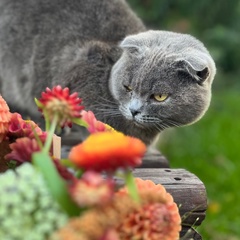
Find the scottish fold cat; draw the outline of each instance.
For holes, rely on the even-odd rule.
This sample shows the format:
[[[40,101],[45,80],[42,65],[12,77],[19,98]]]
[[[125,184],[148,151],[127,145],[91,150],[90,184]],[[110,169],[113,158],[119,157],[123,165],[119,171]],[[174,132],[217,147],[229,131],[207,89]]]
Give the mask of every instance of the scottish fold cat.
[[[82,99],[86,110],[92,110],[96,115],[98,119],[107,123],[116,129],[126,134],[139,138],[144,142],[149,145],[161,131],[166,128],[191,124],[200,119],[208,109],[211,97],[211,86],[216,72],[214,62],[208,51],[200,41],[190,35],[164,31],[157,31],[147,30],[142,22],[135,14],[124,0],[20,0],[0,0],[0,92],[10,105],[12,111],[19,111],[28,115],[35,120],[40,118],[33,100],[35,96],[39,98],[41,92],[47,87],[51,87],[59,84],[64,87],[69,87],[72,92],[77,91]]]

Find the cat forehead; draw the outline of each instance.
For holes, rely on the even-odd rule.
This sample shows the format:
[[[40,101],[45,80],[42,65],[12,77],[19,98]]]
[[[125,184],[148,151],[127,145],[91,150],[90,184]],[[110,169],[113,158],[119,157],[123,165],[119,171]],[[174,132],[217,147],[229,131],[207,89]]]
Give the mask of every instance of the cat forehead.
[[[124,48],[131,47],[140,47],[143,49],[164,49],[164,51],[175,52],[180,52],[187,49],[188,48],[194,48],[194,49],[202,51],[207,52],[207,51],[203,44],[198,40],[192,36],[191,35],[178,33],[167,31],[156,31],[151,30],[144,32],[133,35],[128,36],[121,42],[120,46]]]
[[[133,78],[131,78],[129,84],[133,89],[138,90],[141,92],[145,92],[146,93],[150,91],[157,91],[169,92],[174,85],[175,87],[178,83],[179,85],[179,80],[176,74],[176,71],[168,67],[165,67],[161,68],[156,66],[154,69],[142,71],[137,72]]]
[[[120,46],[128,52],[128,48],[137,50],[140,56],[145,57],[145,61],[149,62],[154,61],[154,65],[155,64],[159,65],[163,60],[164,66],[166,63],[169,67],[169,64],[180,61],[184,61],[190,65],[194,70],[199,71],[203,70],[204,68],[208,67],[210,71],[211,78],[212,80],[216,72],[215,64],[207,49],[205,47],[202,42],[201,42],[191,35],[178,33],[167,31],[158,31],[150,30],[145,32],[144,32],[133,35],[128,36],[121,42]]]

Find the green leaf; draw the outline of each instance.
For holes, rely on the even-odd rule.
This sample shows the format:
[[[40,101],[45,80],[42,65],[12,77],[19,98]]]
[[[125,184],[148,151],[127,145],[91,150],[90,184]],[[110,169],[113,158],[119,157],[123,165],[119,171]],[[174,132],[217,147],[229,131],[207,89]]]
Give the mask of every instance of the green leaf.
[[[32,160],[35,166],[39,169],[43,176],[49,189],[49,190],[53,197],[59,204],[67,213],[70,216],[79,216],[80,213],[82,209],[81,209],[74,203],[69,194],[67,189],[67,185],[65,181],[61,178],[52,160],[48,154],[46,153],[41,152],[33,153]]]
[[[74,169],[78,169],[78,167],[72,162],[68,159],[61,158],[63,159],[60,159],[61,164],[65,166],[66,167]]]
[[[44,105],[36,98],[34,98],[34,100],[38,108],[42,109]]]
[[[80,118],[75,118],[71,120],[73,121],[72,122],[76,124],[87,128],[88,126],[87,122],[86,122]]]

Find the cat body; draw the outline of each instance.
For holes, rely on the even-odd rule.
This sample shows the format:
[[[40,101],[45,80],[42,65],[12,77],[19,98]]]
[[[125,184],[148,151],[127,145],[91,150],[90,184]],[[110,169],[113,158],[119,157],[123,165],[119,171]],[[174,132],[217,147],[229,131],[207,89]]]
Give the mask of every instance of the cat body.
[[[163,31],[147,31],[144,25],[123,0],[34,0],[24,0],[20,1],[12,0],[0,0],[0,92],[13,110],[24,112],[35,120],[40,116],[34,103],[34,97],[40,98],[40,93],[48,87],[59,85],[70,88],[71,92],[77,91],[83,100],[83,104],[87,110],[92,110],[98,119],[127,134],[142,139],[146,144],[150,144],[160,131],[168,127],[186,125],[194,122],[201,118],[209,106],[211,95],[211,86],[215,73],[215,65],[210,55],[202,43],[189,35],[175,33]]]

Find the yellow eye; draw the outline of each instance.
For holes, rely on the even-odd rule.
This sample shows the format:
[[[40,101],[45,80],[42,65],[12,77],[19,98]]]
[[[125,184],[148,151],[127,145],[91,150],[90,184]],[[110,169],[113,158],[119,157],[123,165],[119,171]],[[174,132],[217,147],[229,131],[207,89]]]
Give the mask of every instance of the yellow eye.
[[[161,102],[167,99],[168,95],[166,94],[154,94],[153,97],[155,100]]]
[[[131,92],[132,90],[133,89],[129,86],[124,85],[124,89],[125,88],[127,92]]]

